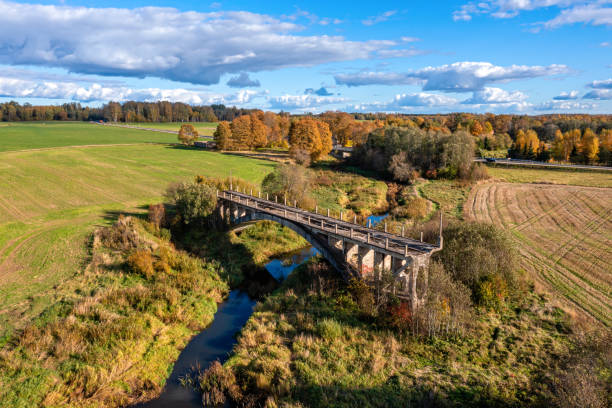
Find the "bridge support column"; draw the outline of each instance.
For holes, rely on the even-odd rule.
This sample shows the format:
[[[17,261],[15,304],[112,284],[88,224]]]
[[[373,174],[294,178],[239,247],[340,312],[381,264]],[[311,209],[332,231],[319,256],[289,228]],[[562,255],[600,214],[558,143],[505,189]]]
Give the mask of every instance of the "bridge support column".
[[[375,252],[374,257],[374,268],[380,271],[385,271],[383,270],[390,271],[391,269],[391,262],[392,258],[391,255],[389,255],[379,252]]]
[[[343,240],[341,239],[336,238],[330,235],[329,237],[328,235],[328,245],[333,249],[335,249],[341,252],[343,251]]]
[[[360,273],[362,277],[371,276],[373,272],[374,268],[374,261],[375,255],[374,250],[368,247],[363,247],[359,246],[358,249],[358,268]]]
[[[358,255],[358,247],[357,245],[350,242],[345,241],[343,250],[346,262],[353,265],[356,265],[356,259]]]

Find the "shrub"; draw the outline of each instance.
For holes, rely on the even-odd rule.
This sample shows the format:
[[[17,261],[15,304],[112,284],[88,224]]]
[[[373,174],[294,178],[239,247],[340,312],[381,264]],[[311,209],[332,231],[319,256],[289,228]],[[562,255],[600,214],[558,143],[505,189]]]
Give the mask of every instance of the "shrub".
[[[392,176],[393,180],[409,184],[413,184],[419,174],[412,166],[407,159],[407,154],[403,151],[399,153],[392,156],[390,162],[388,169]]]
[[[309,153],[305,149],[301,149],[297,148],[292,150],[292,156],[297,164],[305,167],[309,167],[311,163],[311,157]]]
[[[444,265],[444,269],[455,279],[472,289],[472,297],[476,302],[491,298],[486,294],[482,292],[483,298],[478,293],[482,290],[495,292],[502,289],[498,283],[485,284],[484,288],[479,288],[480,284],[488,280],[495,283],[498,278],[505,282],[507,288],[517,287],[515,272],[518,266],[516,251],[512,242],[505,232],[489,224],[469,222],[464,222],[448,226],[444,232],[444,249],[434,256]]]
[[[443,265],[433,261],[428,268],[428,288],[427,297],[424,305],[418,309],[413,324],[413,330],[417,333],[425,334],[430,337],[445,335],[458,334],[463,330],[470,318],[471,312],[470,290],[461,283],[456,281],[445,271]]]
[[[151,252],[148,250],[138,250],[129,256],[127,261],[129,266],[132,271],[143,276],[148,279],[152,278],[155,274],[155,270],[153,264],[153,258]]]
[[[471,181],[476,181],[485,180],[490,178],[487,167],[484,164],[480,163],[474,163],[471,169],[470,173],[470,177],[469,177]]]
[[[495,310],[499,310],[502,305],[503,305],[508,293],[507,283],[498,275],[488,275],[475,285],[475,302],[483,307]]]
[[[165,209],[164,205],[160,203],[161,204],[153,204],[149,206],[148,211],[148,219],[155,227],[159,229],[163,225],[165,224]]]
[[[217,406],[226,404],[228,395],[233,401],[238,401],[241,397],[241,393],[239,388],[236,384],[236,380],[233,371],[225,368],[218,360],[211,364],[209,368],[199,375],[198,382],[202,395],[202,402],[203,406]]]
[[[208,184],[195,182],[191,183],[180,183],[169,186],[166,192],[166,197],[175,207],[178,215],[184,224],[189,224],[194,223],[199,224],[203,224],[205,220],[213,211],[216,207],[217,201],[216,190]]]
[[[405,199],[405,203],[401,206],[395,208],[392,212],[394,216],[405,218],[417,219],[421,219],[426,217],[428,213],[428,205],[427,200],[421,197],[411,196]]]
[[[272,172],[265,177],[262,183],[262,188],[265,193],[269,193],[272,197],[275,195],[281,197],[287,196],[288,204],[293,205],[294,200],[303,208],[310,208],[314,206],[314,201],[310,194],[312,183],[312,175],[311,171],[301,166],[291,165],[280,165]]]
[[[333,319],[323,319],[317,323],[316,329],[318,335],[322,337],[323,339],[331,341],[336,339],[342,336],[343,331],[342,327],[340,323]]]

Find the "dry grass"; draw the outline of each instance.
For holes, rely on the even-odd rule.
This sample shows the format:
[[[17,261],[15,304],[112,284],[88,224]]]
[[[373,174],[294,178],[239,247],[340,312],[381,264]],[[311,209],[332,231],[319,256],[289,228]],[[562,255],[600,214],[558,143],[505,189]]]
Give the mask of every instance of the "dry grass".
[[[519,244],[522,267],[529,272],[542,284],[562,296],[572,308],[585,312],[606,326],[612,326],[612,190],[604,188],[526,184],[490,183],[475,186],[464,208],[465,218],[492,223],[510,231]]]

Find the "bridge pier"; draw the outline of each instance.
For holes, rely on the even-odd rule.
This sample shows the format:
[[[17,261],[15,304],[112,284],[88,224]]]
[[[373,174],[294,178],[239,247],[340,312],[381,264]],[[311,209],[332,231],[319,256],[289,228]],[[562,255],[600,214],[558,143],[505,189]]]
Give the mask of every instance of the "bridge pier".
[[[343,249],[345,260],[348,264],[356,265],[357,263],[355,262],[357,257],[358,257],[358,245],[351,242],[345,241],[343,247]]]
[[[388,255],[381,252],[375,251],[374,256],[374,268],[379,270],[382,271],[390,271],[391,269],[391,262],[392,258],[391,255]]]
[[[358,246],[358,269],[362,277],[371,276],[373,272],[374,268],[374,262],[375,254],[374,250],[368,247],[362,246]]]
[[[328,237],[328,245],[333,249],[335,249],[342,253],[344,246],[344,241],[341,239],[336,238],[330,235]]]

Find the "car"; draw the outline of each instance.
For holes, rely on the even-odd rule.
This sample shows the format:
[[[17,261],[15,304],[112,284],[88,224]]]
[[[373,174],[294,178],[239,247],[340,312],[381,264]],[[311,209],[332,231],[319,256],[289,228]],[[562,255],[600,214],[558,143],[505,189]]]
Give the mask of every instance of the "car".
[[[490,163],[496,162],[496,159],[495,158],[491,158],[489,157],[484,159],[488,162],[492,162]]]

